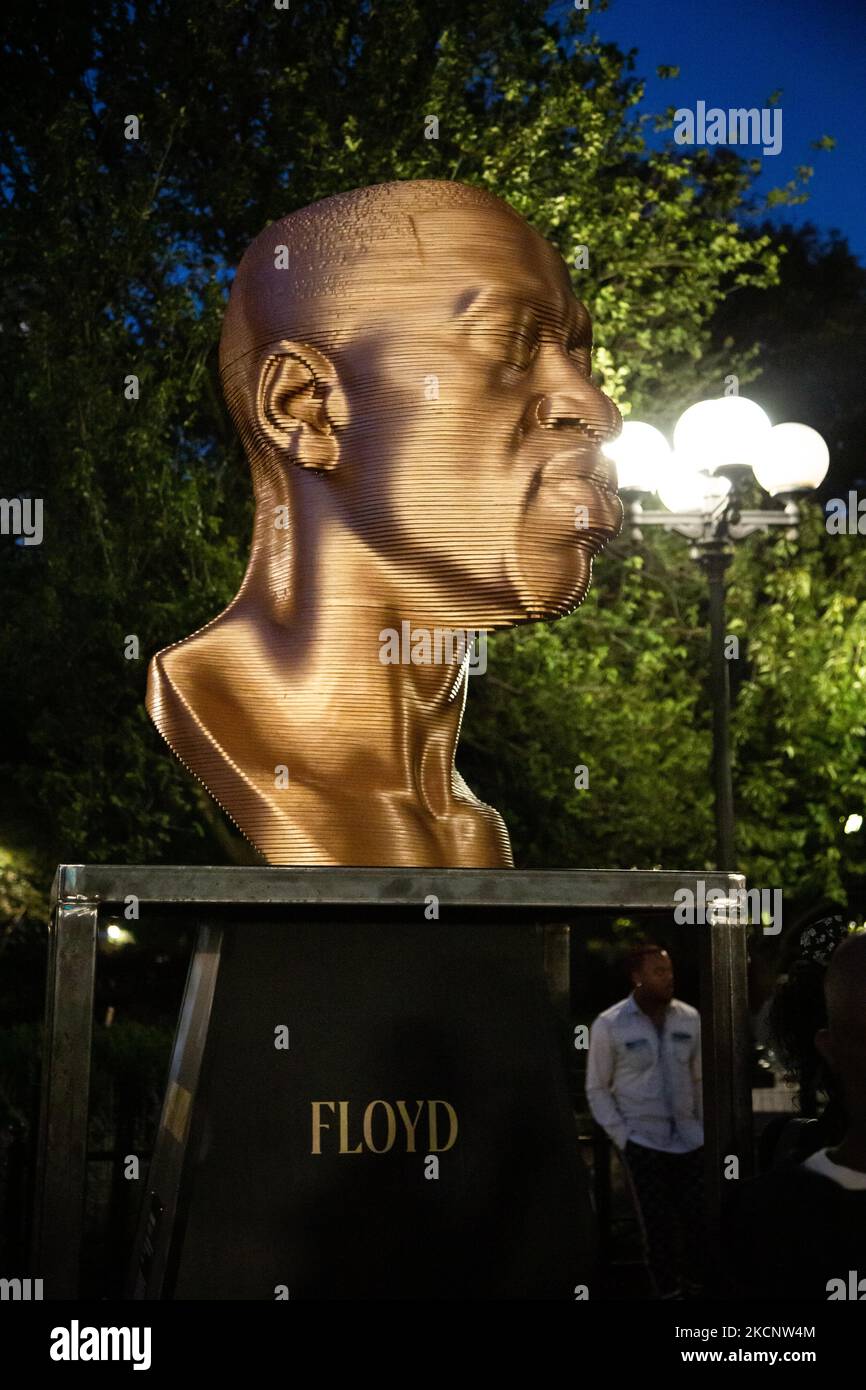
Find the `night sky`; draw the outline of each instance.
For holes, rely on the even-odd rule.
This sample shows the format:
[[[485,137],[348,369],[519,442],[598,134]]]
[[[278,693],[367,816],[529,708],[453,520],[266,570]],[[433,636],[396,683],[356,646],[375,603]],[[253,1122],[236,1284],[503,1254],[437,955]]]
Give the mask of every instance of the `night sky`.
[[[740,0],[711,4],[698,0],[612,0],[606,12],[592,5],[590,27],[625,51],[636,47],[635,74],[646,79],[646,94],[640,111],[661,111],[669,105],[694,108],[698,99],[722,108],[764,106],[771,92],[782,89],[783,145],[779,155],[767,158],[757,187],[762,193],[791,179],[798,164],[814,166],[807,204],[777,209],[772,220],[797,225],[810,220],[824,232],[836,227],[848,240],[851,248],[866,264],[866,0]],[[680,77],[661,81],[655,74],[658,65],[680,66]],[[826,134],[837,139],[833,151],[813,150],[810,143]],[[739,147],[749,157],[761,150]]]

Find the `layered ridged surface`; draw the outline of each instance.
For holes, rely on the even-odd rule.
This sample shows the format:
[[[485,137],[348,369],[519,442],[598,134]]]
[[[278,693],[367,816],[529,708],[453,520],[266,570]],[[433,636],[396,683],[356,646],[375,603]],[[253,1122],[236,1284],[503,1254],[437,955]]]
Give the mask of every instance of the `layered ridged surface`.
[[[474,797],[455,769],[454,758],[467,686],[467,647],[474,633],[563,616],[583,601],[594,557],[623,521],[612,468],[599,446],[619,431],[618,411],[590,380],[591,326],[559,254],[504,203],[480,189],[449,182],[409,181],[356,190],[316,203],[268,227],[248,248],[233,285],[219,349],[223,388],[252,470],[257,511],[250,560],[240,592],[223,614],[152,660],[147,705],[160,734],[265,858],[271,863],[493,867],[512,863],[508,834],[498,813]]]

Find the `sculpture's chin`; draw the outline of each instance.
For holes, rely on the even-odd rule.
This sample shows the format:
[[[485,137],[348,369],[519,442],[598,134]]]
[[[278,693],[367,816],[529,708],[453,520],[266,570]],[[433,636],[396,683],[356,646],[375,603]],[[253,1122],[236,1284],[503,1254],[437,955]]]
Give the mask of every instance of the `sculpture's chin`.
[[[572,542],[568,548],[563,548],[557,555],[548,556],[546,564],[542,557],[522,557],[518,580],[521,606],[525,612],[527,621],[550,620],[566,616],[583,602],[590,587],[592,575],[592,552],[586,547],[579,547]]]

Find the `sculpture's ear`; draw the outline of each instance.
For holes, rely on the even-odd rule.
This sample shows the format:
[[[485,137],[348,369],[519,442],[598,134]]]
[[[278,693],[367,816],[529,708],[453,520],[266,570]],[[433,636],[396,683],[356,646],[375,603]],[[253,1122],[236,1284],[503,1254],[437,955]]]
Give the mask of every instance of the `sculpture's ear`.
[[[345,421],[346,405],[335,367],[322,353],[306,344],[284,341],[271,348],[263,359],[258,374],[255,408],[256,425],[260,434],[288,460],[313,470],[331,470],[337,465],[340,450],[334,427]]]

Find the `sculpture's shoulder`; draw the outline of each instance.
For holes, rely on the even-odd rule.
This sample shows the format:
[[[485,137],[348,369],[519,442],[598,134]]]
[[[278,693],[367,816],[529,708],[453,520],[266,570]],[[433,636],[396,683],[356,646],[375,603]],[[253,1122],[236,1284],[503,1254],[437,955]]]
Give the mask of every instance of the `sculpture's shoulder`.
[[[243,663],[243,652],[250,639],[243,622],[228,610],[207,625],[178,642],[156,653],[149,664],[146,705],[152,719],[163,732],[161,721],[172,713],[179,717],[185,711],[191,714],[194,710],[205,721],[230,700],[233,676]]]
[[[213,623],[155,654],[149,665],[145,704],[153,724],[175,753],[210,790],[210,779],[217,770],[217,762],[228,749],[238,725],[236,678],[242,647],[236,625],[227,626],[217,618]]]
[[[191,702],[195,703],[196,669],[203,662],[204,654],[197,647],[198,633],[156,653],[149,664],[145,704],[150,717],[165,737],[169,738],[168,729],[176,720],[192,713]]]
[[[172,656],[176,649],[175,645],[158,652],[153,656],[148,666],[147,683],[145,702],[148,712],[155,723],[159,724],[166,706],[177,694],[175,663]]]
[[[465,867],[513,868],[513,857],[508,830],[500,813],[493,807],[477,798],[470,790],[460,775],[455,774],[455,785],[457,792],[456,808],[451,818],[449,857],[444,862]]]

